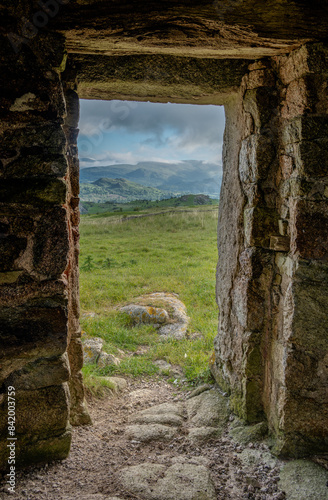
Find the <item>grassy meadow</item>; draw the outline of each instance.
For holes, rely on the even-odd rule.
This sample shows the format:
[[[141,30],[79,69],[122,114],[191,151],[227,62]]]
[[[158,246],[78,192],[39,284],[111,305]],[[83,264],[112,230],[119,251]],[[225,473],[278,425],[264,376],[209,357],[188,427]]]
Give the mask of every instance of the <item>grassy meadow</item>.
[[[218,310],[215,300],[215,271],[217,259],[216,233],[217,229],[217,209],[205,206],[200,208],[191,208],[186,211],[178,208],[165,214],[128,220],[104,214],[81,216],[80,265],[81,324],[84,335],[101,337],[105,340],[104,351],[123,357],[120,365],[101,368],[87,366],[83,368],[85,377],[93,380],[98,375],[128,375],[136,376],[156,374],[159,370],[153,361],[163,359],[172,364],[178,364],[183,368],[186,378],[193,384],[209,377],[208,360],[213,349],[213,340],[216,334]],[[189,333],[200,332],[203,338],[178,340],[160,338],[153,327],[148,325],[132,326],[129,316],[120,312],[119,308],[137,297],[154,292],[174,292],[184,302],[191,320]],[[94,317],[84,316],[91,312],[97,313]],[[143,355],[132,355],[141,350]],[[122,350],[127,356],[122,356]]]

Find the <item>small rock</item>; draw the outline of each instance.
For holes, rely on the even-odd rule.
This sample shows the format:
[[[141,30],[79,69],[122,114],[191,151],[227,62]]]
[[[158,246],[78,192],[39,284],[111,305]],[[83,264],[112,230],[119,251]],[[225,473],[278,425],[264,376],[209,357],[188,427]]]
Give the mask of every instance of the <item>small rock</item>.
[[[82,313],[81,317],[83,318],[88,317],[92,318],[96,317],[96,313],[94,312],[84,312],[86,313]]]
[[[88,365],[96,363],[100,355],[104,343],[103,339],[97,337],[93,337],[91,338],[86,338],[86,339],[82,341],[83,351],[83,355],[84,365]]]
[[[102,351],[99,356],[97,361],[97,365],[100,367],[110,366],[113,365],[117,366],[119,365],[121,361],[117,358],[111,354],[107,353]]]
[[[125,379],[120,377],[102,377],[114,385],[114,391],[117,392],[124,390],[127,386],[127,383]]]
[[[267,422],[261,422],[253,425],[247,426],[238,421],[237,425],[231,428],[230,433],[234,441],[245,445],[248,444],[250,448],[254,448],[254,442],[258,441],[264,438],[268,431]]]
[[[152,364],[156,364],[154,365],[158,366],[160,372],[162,373],[169,372],[171,367],[171,364],[168,363],[164,360],[157,360]]]

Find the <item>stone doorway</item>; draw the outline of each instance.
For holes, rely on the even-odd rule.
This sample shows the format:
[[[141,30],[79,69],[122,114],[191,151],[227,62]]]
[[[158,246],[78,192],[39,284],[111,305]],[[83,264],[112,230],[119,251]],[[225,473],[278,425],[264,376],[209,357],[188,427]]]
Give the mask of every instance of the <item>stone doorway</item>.
[[[1,254],[3,269],[1,280],[1,339],[4,345],[1,361],[2,398],[1,402],[2,436],[6,436],[6,388],[16,383],[20,442],[17,451],[23,461],[65,457],[70,449],[69,418],[73,424],[87,422],[80,369],[82,361],[80,340],[77,261],[78,247],[78,174],[76,106],[79,98],[119,98],[147,100],[225,104],[227,112],[219,249],[225,257],[218,265],[218,295],[221,315],[213,370],[219,383],[231,392],[232,407],[239,416],[253,422],[266,418],[276,441],[276,453],[299,456],[327,449],[327,337],[326,322],[327,300],[327,58],[327,10],[293,1],[294,17],[282,2],[241,2],[241,8],[226,1],[199,5],[195,3],[139,4],[134,15],[109,3],[88,1],[66,5],[68,15],[55,17],[50,27],[27,32],[26,20],[34,15],[33,5],[2,5],[5,23],[2,34],[1,62],[6,79],[3,83],[1,174]],[[19,51],[14,52],[8,32],[20,35]],[[1,465],[5,465],[6,447],[1,441]],[[108,19],[117,22],[115,33]]]

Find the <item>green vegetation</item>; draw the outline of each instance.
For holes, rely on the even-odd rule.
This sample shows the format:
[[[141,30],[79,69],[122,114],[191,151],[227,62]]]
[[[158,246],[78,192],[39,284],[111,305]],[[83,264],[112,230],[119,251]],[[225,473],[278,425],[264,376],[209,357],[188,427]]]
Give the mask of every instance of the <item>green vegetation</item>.
[[[82,183],[80,187],[80,195],[82,201],[105,202],[109,200],[119,202],[126,202],[138,199],[160,200],[172,196],[173,192],[171,191],[165,191],[152,187],[148,187],[123,179],[101,178],[92,183]]]
[[[94,368],[91,366],[86,366],[83,368],[84,376],[84,384],[88,391],[94,396],[98,398],[102,398],[103,397],[110,392],[114,391],[115,385],[110,381],[103,377],[97,376],[94,372]]]
[[[127,203],[118,203],[114,201],[107,201],[103,203],[84,201],[80,204],[86,212],[90,215],[99,213],[109,215],[119,215],[122,211],[127,215],[137,212],[143,213],[145,210],[152,209],[156,211],[156,209],[182,207],[189,207],[193,208],[204,205],[218,205],[218,200],[210,198],[208,195],[198,194],[189,194],[178,197],[173,197],[155,201],[151,201],[143,199],[131,201]]]
[[[89,376],[127,374],[135,376],[155,374],[159,369],[152,363],[158,359],[164,359],[168,362],[182,367],[188,380],[194,382],[209,379],[208,360],[213,349],[213,340],[217,330],[217,308],[215,300],[215,271],[217,258],[216,232],[218,211],[200,207],[186,212],[178,209],[163,214],[126,220],[103,214],[82,216],[81,227],[81,268],[80,283],[82,312],[96,312],[96,317],[82,317],[82,328],[88,336],[99,336],[105,340],[104,350],[114,355],[120,355],[120,351],[124,351],[126,355],[119,366],[112,366],[104,368],[88,367],[83,369]],[[203,338],[179,340],[160,338],[153,327],[148,325],[132,326],[129,316],[120,312],[119,308],[137,297],[159,291],[176,293],[185,304],[191,320],[189,333],[201,332]],[[140,348],[144,354],[133,356]]]

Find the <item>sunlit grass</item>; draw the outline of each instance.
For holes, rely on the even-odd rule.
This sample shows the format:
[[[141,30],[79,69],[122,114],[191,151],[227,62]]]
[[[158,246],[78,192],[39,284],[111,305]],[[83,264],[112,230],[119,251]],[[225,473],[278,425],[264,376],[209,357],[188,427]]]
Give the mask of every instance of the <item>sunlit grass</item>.
[[[188,379],[193,380],[208,376],[208,359],[213,348],[213,339],[217,332],[217,308],[215,300],[215,272],[217,260],[216,232],[217,228],[217,211],[194,210],[187,213],[172,213],[114,223],[111,217],[90,216],[82,217],[81,227],[80,286],[82,312],[97,312],[96,318],[82,318],[82,327],[88,335],[102,337],[105,341],[105,350],[115,355],[118,349],[131,352],[137,350],[139,345],[150,346],[146,355],[124,358],[119,367],[108,367],[101,372],[136,375],[156,373],[157,369],[152,362],[157,359],[164,359],[170,363],[182,366]],[[187,312],[191,319],[189,333],[198,332],[202,333],[203,339],[178,341],[174,340],[163,341],[152,327],[148,326],[133,327],[125,315],[119,312],[119,307],[135,298],[153,292],[176,292],[187,307]]]

